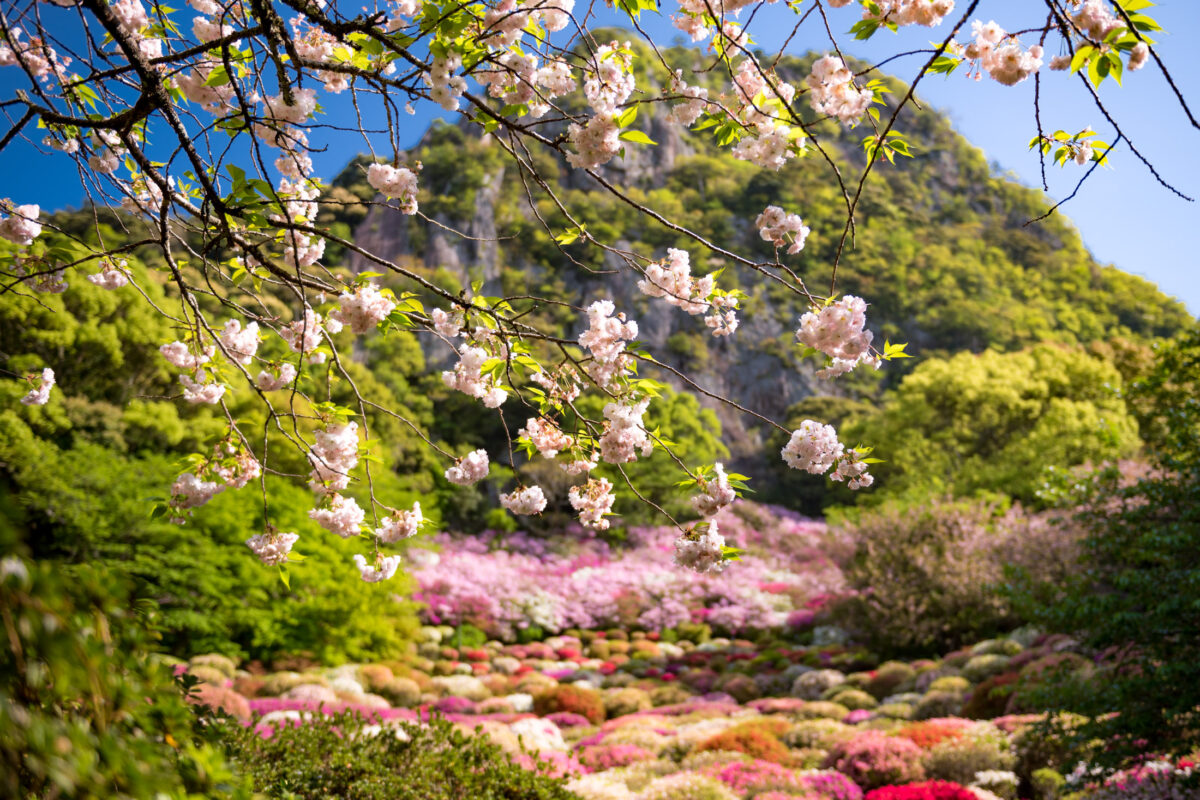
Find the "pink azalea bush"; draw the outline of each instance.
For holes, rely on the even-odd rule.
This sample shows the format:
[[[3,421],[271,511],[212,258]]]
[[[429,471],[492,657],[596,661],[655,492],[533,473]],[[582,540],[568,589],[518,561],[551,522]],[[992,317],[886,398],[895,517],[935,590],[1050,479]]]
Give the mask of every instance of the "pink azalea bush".
[[[917,781],[924,777],[921,761],[923,752],[917,745],[907,738],[889,736],[879,731],[869,729],[857,734],[853,738],[838,744],[830,752],[825,765],[851,778],[861,787],[870,789],[891,784],[899,784]]]
[[[780,627],[808,601],[843,589],[843,575],[827,554],[830,534],[825,525],[780,509],[738,503],[716,516],[727,544],[746,550],[737,570],[699,575],[673,565],[675,530],[667,526],[630,529],[629,546],[619,551],[594,538],[557,543],[556,547],[528,535],[461,537],[443,534],[435,538],[442,550],[412,572],[420,587],[415,599],[426,604],[426,619],[433,624],[474,624],[494,636],[512,640],[518,631],[535,625],[550,634],[570,628],[595,629],[629,625],[656,631],[699,620],[734,633]]]

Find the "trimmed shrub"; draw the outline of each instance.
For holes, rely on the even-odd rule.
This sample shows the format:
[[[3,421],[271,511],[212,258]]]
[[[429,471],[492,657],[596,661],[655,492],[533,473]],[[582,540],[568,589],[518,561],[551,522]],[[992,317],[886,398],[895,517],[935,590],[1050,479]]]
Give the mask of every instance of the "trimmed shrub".
[[[917,676],[916,669],[902,662],[890,661],[879,666],[865,687],[865,689],[877,699],[881,700],[899,691],[903,690],[914,682]]]
[[[897,731],[897,735],[902,736],[909,739],[923,749],[929,749],[947,740],[960,739],[964,734],[964,730],[969,724],[962,720],[955,718],[935,719],[914,723],[906,726]]]
[[[997,654],[973,655],[962,668],[963,677],[975,684],[1006,671],[1011,657]]]
[[[966,692],[970,689],[971,685],[970,681],[963,677],[957,676],[943,676],[936,679],[929,685],[928,690],[930,691],[953,692],[962,694]]]
[[[200,682],[217,686],[224,686],[229,680],[229,676],[225,674],[222,670],[208,666],[199,665],[189,667],[187,673],[193,676]]]
[[[290,797],[299,800],[323,800],[332,796],[349,800],[460,800],[464,797],[526,798],[530,800],[572,800],[561,779],[546,777],[546,768],[531,770],[522,768],[485,736],[468,735],[437,716],[426,725],[399,724],[394,731],[380,730],[358,714],[346,713],[316,717],[299,726],[281,725],[266,740],[254,730],[227,723],[221,731],[236,763],[252,777],[256,791],[270,797]]]
[[[233,678],[236,671],[236,665],[232,658],[216,653],[195,656],[188,661],[190,667],[209,667],[217,670],[224,674],[226,678]]]
[[[1006,714],[1014,691],[1018,685],[1019,677],[1017,673],[1005,672],[988,678],[977,685],[971,692],[963,706],[961,715],[973,719],[989,719]]]
[[[825,669],[806,672],[798,676],[793,684],[791,693],[793,697],[815,701],[821,698],[823,694],[832,688],[843,684],[847,678],[841,671]]]
[[[959,784],[943,781],[927,781],[903,786],[888,786],[879,788],[869,792],[866,796],[866,800],[977,800],[977,796],[967,788]]]
[[[248,700],[230,688],[214,686],[207,684],[199,684],[187,697],[189,702],[198,706],[205,706],[225,713],[241,721],[247,721],[251,719],[251,712]]]
[[[655,760],[655,753],[635,745],[625,744],[601,744],[584,747],[576,756],[583,765],[594,771],[603,771],[626,766],[638,762]]]
[[[955,716],[960,712],[963,704],[963,696],[958,692],[932,691],[925,694],[913,710],[912,719],[917,720],[926,720],[935,718]]]
[[[1007,746],[1007,742],[997,738],[962,737],[943,741],[926,752],[923,761],[926,774],[931,778],[969,784],[973,782],[977,772],[1011,770],[1016,764],[1016,758]]]
[[[853,738],[855,734],[855,729],[836,720],[820,718],[822,719],[803,720],[792,725],[781,738],[789,748],[812,748],[828,750],[837,744]]]
[[[369,664],[360,668],[359,673],[360,679],[364,686],[371,692],[380,693],[382,689],[396,677],[391,669],[386,666],[375,664]]]
[[[714,735],[697,745],[695,751],[701,752],[715,750],[739,752],[755,758],[776,763],[786,763],[789,759],[789,752],[780,740],[766,731],[750,727],[739,726]]]
[[[869,710],[878,707],[878,702],[875,697],[864,691],[856,689],[847,689],[836,693],[830,700],[835,703],[845,706],[852,711],[859,710]]]
[[[868,730],[860,733],[852,739],[835,745],[830,752],[825,765],[846,775],[863,788],[870,789],[890,784],[906,783],[922,779],[924,775],[921,760],[923,753],[918,746],[906,738],[889,736],[879,731]]]
[[[605,720],[605,706],[600,692],[577,684],[563,684],[537,694],[534,698],[534,712],[543,716],[557,712],[569,712],[581,715],[593,724],[598,725]]]
[[[638,796],[638,800],[738,800],[737,796],[728,788],[718,780],[695,772],[683,772],[654,780]]]
[[[815,701],[806,704],[803,708],[793,712],[793,716],[802,719],[830,719],[840,721],[850,713],[850,709],[837,703],[826,701]]]
[[[395,678],[379,690],[379,694],[389,701],[393,706],[409,708],[417,705],[421,699],[421,689],[415,681],[407,678]]]

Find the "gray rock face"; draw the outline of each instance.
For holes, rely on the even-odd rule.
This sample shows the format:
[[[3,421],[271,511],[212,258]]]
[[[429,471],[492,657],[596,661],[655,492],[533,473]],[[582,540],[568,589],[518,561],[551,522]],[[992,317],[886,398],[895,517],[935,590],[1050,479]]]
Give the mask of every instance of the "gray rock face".
[[[661,377],[675,389],[695,393],[702,405],[715,411],[722,424],[723,438],[735,462],[760,458],[765,434],[753,419],[709,395],[721,396],[774,419],[781,419],[788,406],[813,393],[816,381],[810,370],[797,371],[763,348],[764,343],[788,339],[792,332],[760,293],[754,315],[741,314],[741,328],[731,337],[711,337],[700,319],[642,294],[635,286],[640,277],[614,253],[605,253],[602,275],[579,269],[567,263],[552,276],[565,284],[569,300],[584,307],[595,299],[608,298],[639,324],[639,338],[659,359],[693,379],[695,386],[667,370]],[[499,295],[502,266],[527,273],[533,286],[550,268],[531,262],[523,252],[498,240],[497,212],[505,181],[520,181],[513,165],[499,168],[475,189],[473,214],[467,219],[454,219],[439,213],[432,225],[384,204],[373,206],[354,234],[357,245],[390,263],[446,269],[464,286],[482,279],[484,294]],[[657,111],[646,114],[649,133],[659,146],[632,148],[597,171],[612,184],[650,190],[664,186],[678,159],[694,154],[687,139]],[[707,345],[702,353],[689,355],[671,350],[671,337],[681,332],[697,332]],[[453,357],[445,346],[431,337],[424,340],[429,367],[442,369]],[[558,187],[596,190],[595,184],[573,170],[562,170]],[[538,223],[521,188],[517,209],[504,208],[503,214],[523,214],[533,225]],[[379,269],[368,258],[352,253],[347,266],[356,271]],[[572,336],[578,336],[587,325],[582,314]],[[631,250],[630,242],[619,241],[617,249]],[[754,285],[745,279],[742,286],[753,293]],[[693,257],[700,259],[700,248],[691,248]]]

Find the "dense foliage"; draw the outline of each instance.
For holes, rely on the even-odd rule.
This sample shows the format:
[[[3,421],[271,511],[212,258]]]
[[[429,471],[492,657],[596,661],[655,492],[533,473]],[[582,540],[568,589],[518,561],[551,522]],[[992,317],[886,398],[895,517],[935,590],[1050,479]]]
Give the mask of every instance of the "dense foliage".
[[[1145,751],[1185,755],[1200,745],[1200,728],[1197,724],[1200,672],[1200,543],[1200,415],[1200,331],[1195,331],[1160,349],[1154,371],[1132,388],[1149,428],[1154,470],[1149,475],[1125,481],[1117,470],[1106,470],[1078,488],[1084,506],[1079,516],[1087,528],[1081,569],[1059,586],[1023,595],[1028,613],[1052,629],[1076,632],[1099,655],[1099,669],[1085,680],[1065,681],[1040,701],[1087,714],[1091,720],[1061,726],[1081,750],[1097,739],[1111,743],[1094,754],[1095,760],[1106,765],[1123,764]]]
[[[375,724],[353,711],[334,715],[321,715],[299,726],[284,722],[265,736],[253,729],[227,724],[222,731],[234,764],[252,778],[255,789],[269,796],[314,800],[335,797],[347,800],[460,800],[465,797],[493,800],[571,800],[574,796],[563,787],[563,782],[518,765],[496,745],[479,736],[472,736],[436,717],[427,724]]]
[[[197,721],[167,663],[153,657],[154,643],[142,617],[152,609],[131,601],[122,578],[107,570],[89,567],[67,576],[51,567],[7,556],[0,561],[0,614],[5,632],[0,649],[0,793],[7,797],[250,798],[249,786],[232,771],[212,736],[200,736]]]

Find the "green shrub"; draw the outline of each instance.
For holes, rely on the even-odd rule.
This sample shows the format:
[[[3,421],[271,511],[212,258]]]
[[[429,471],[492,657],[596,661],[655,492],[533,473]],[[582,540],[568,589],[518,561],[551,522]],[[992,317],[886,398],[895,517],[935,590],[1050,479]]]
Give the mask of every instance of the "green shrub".
[[[224,686],[230,678],[223,671],[209,666],[198,665],[189,667],[187,672],[201,682],[206,684],[210,684],[216,686]]]
[[[841,721],[851,710],[838,703],[827,701],[814,701],[806,703],[803,707],[792,713],[796,717],[803,719],[828,719]]]
[[[812,719],[796,722],[783,736],[783,741],[789,748],[828,750],[839,743],[854,737],[854,728],[832,719]]]
[[[1030,778],[1030,782],[1034,795],[1035,800],[1057,800],[1061,795],[1066,783],[1065,778],[1053,769],[1043,768],[1034,771]]]
[[[737,800],[737,796],[731,790],[718,780],[694,772],[683,772],[653,780],[638,796],[639,800]]]
[[[317,717],[299,726],[281,725],[269,740],[236,724],[222,726],[232,758],[253,780],[255,790],[271,797],[289,797],[298,800],[324,800],[335,797],[344,800],[460,800],[464,797],[512,800],[573,800],[562,780],[520,767],[486,737],[468,735],[437,716],[427,725],[402,724],[376,731],[360,716],[347,712]]]
[[[228,678],[233,678],[236,671],[236,665],[234,661],[228,657],[217,653],[198,655],[189,659],[189,667],[207,667],[218,670]]]
[[[534,711],[541,716],[559,712],[568,712],[581,715],[594,725],[600,725],[605,719],[605,705],[600,691],[574,684],[565,684],[546,690],[534,696]]]
[[[1010,770],[1015,766],[1016,758],[1007,746],[1007,742],[995,737],[981,737],[967,736],[960,738],[952,738],[941,742],[924,753],[923,764],[927,777],[931,779],[945,780],[967,785],[973,782],[976,773],[987,770]]]
[[[846,707],[851,710],[873,709],[877,707],[878,703],[876,699],[865,691],[854,689],[844,689],[837,692],[832,696],[831,701]]]
[[[930,691],[924,695],[913,710],[912,719],[917,720],[924,720],[951,716],[955,716],[961,711],[963,703],[963,695],[957,692],[941,691]]]
[[[864,688],[877,699],[881,700],[888,696],[904,690],[911,686],[917,675],[916,670],[905,662],[891,661],[880,665]]]
[[[650,695],[644,690],[633,688],[616,688],[606,690],[602,693],[604,706],[607,716],[614,719],[632,713],[649,709],[653,707]]]
[[[233,774],[213,739],[200,739],[195,715],[173,678],[171,666],[151,657],[152,639],[136,610],[151,611],[146,605],[132,603],[128,583],[104,568],[83,567],[68,577],[54,567],[10,557],[0,560],[0,614],[8,634],[0,638],[0,765],[0,795],[7,797],[181,797],[188,793],[210,797],[249,797],[248,786]]]
[[[995,589],[1004,579],[1004,563],[1016,563],[1041,580],[1059,580],[1068,572],[1078,534],[1073,527],[1050,524],[1049,517],[1026,514],[1017,506],[1003,513],[993,505],[976,501],[937,500],[913,507],[895,503],[861,515],[857,522],[845,526],[845,534],[855,542],[855,553],[843,570],[852,588],[859,591],[838,602],[832,609],[833,619],[873,651],[885,654],[921,654],[944,652],[1018,626],[1023,620],[1014,613],[1012,600]]]
[[[1006,670],[1010,660],[1009,656],[994,654],[974,655],[962,668],[963,677],[974,683],[978,683],[994,676],[998,675]]]
[[[402,707],[412,707],[418,704],[421,698],[421,690],[416,682],[408,678],[395,678],[380,689],[378,693],[390,702],[393,706]]]
[[[934,680],[929,687],[929,691],[964,693],[969,690],[971,686],[970,681],[963,677],[959,676],[944,676]]]

